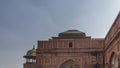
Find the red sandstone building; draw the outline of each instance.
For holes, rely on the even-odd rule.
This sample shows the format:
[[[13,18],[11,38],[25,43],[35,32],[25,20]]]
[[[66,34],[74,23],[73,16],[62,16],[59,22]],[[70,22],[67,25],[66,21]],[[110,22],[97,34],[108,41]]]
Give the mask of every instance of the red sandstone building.
[[[52,37],[52,39],[38,41],[38,45],[37,49],[34,48],[28,51],[24,58],[26,58],[26,62],[23,67],[26,68],[120,68],[120,12],[114,22],[105,38],[92,38],[89,36],[85,36],[87,35],[83,32],[76,30],[70,30],[60,33],[59,33],[58,37]]]

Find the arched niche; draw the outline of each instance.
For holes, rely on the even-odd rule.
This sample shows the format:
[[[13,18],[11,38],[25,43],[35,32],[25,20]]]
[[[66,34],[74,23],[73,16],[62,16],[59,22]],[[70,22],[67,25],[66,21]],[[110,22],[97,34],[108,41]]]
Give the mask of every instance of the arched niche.
[[[110,68],[118,68],[118,58],[117,54],[114,53],[116,52],[112,52],[110,58]]]
[[[59,68],[81,68],[79,63],[70,59],[66,61],[61,64]]]

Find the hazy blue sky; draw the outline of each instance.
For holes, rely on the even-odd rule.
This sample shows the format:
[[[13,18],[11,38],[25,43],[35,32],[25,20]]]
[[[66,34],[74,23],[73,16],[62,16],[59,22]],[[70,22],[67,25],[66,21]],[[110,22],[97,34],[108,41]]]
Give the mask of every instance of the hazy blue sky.
[[[69,29],[77,29],[84,32],[89,36],[91,36],[94,38],[104,38],[109,29],[114,21],[120,9],[120,0],[0,0],[0,68],[22,68],[22,64],[26,61],[23,59],[23,55],[25,55],[27,50],[31,49],[34,44],[36,45],[37,41],[39,40],[51,38],[53,36],[57,36],[58,34],[59,33],[65,31]]]

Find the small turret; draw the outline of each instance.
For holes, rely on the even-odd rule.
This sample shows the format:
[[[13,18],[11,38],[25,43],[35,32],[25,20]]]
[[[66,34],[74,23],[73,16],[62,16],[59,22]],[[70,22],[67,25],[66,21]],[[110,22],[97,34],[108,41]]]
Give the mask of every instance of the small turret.
[[[26,55],[22,57],[26,58],[26,63],[29,63],[36,62],[36,51],[35,46],[34,44],[32,49],[27,51]]]

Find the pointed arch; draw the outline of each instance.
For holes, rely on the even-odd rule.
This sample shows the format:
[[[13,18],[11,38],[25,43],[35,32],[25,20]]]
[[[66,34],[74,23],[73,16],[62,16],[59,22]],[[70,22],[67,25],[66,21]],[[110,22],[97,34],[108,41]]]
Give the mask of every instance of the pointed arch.
[[[117,54],[114,53],[116,52],[112,52],[110,58],[110,68],[118,68],[118,58]]]
[[[74,61],[71,59],[68,60],[62,63],[59,67],[60,68],[80,68],[80,64],[78,62]]]

